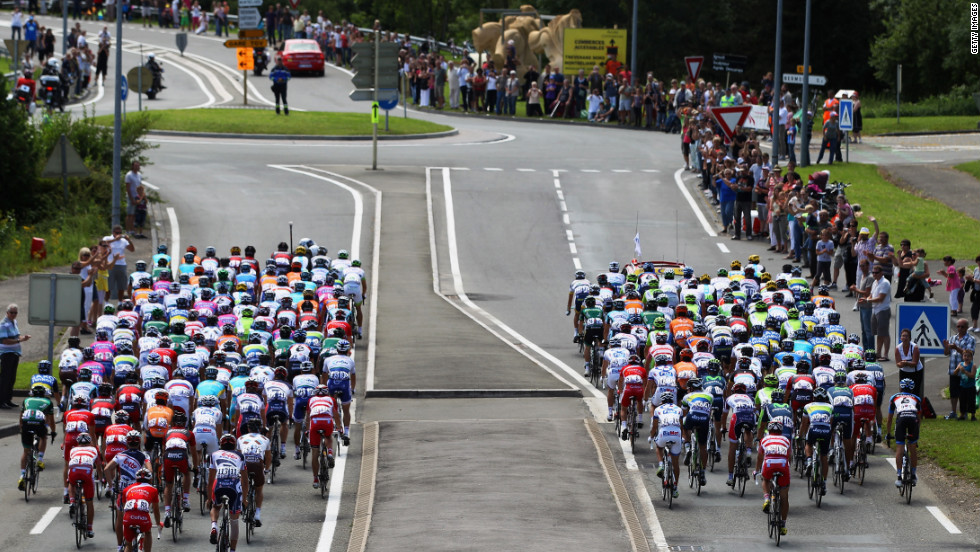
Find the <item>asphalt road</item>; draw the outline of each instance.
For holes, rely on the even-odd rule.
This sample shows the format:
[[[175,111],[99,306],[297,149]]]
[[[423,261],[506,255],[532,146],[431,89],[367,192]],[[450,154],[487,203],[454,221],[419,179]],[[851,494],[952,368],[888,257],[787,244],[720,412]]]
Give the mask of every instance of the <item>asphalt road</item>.
[[[674,174],[680,163],[677,137],[583,126],[537,125],[427,114],[423,117],[459,127],[461,135],[446,139],[407,141],[379,146],[380,171],[370,171],[370,144],[159,137],[147,175],[175,215],[162,226],[172,245],[254,245],[263,252],[288,239],[288,223],[293,220],[294,238],[312,237],[335,253],[340,247],[353,250],[380,288],[366,306],[377,308],[377,320],[357,345],[359,376],[354,441],[344,454],[342,486],[332,489],[328,509],[309,486],[309,475],[290,465],[268,496],[257,546],[343,551],[357,527],[367,527],[367,550],[419,549],[638,549],[713,550],[767,546],[757,487],[740,499],[728,492],[720,473],[712,474],[701,498],[683,491],[673,510],[661,507],[652,451],[626,452],[603,421],[597,438],[586,421],[604,416],[603,403],[580,376],[581,365],[564,312],[567,284],[578,265],[593,275],[611,260],[626,261],[633,256],[633,235],[639,230],[645,259],[682,259],[702,273],[761,250],[758,244],[720,239],[694,188]],[[789,547],[799,549],[975,550],[975,527],[958,526],[967,534],[951,534],[925,507],[932,506],[956,519],[937,496],[942,490],[923,478],[910,507],[899,501],[886,460],[875,457],[865,487],[849,486],[844,495],[828,495],[819,511],[805,497],[798,478],[793,481]],[[13,504],[10,530],[0,537],[0,549],[57,550],[69,547],[65,510],[37,536],[29,534],[37,519],[60,502],[54,479],[61,462],[53,458],[43,476],[41,498],[25,506],[12,486],[0,494],[3,504]],[[171,33],[134,29],[132,37],[206,82],[202,88],[189,73],[167,69],[168,88],[152,106],[188,107],[232,91],[233,76],[196,57],[183,61],[171,52]],[[342,99],[349,87],[341,73],[330,71],[325,79],[297,79],[291,86],[292,106],[325,110],[356,110],[362,106]],[[893,145],[851,151],[857,159],[914,162],[961,157],[965,150],[900,150]],[[216,40],[191,36],[190,52],[230,66],[231,56]],[[362,462],[361,424],[378,422],[377,471]],[[0,439],[2,477],[14,481],[18,440]],[[204,546],[206,524],[191,513],[185,543]],[[97,522],[96,549],[111,546],[104,524]],[[934,393],[941,384],[941,360],[926,387]],[[844,306],[844,323],[856,328],[857,318]],[[94,102],[99,113],[109,113],[108,97]],[[693,209],[702,209],[709,222],[706,231]],[[763,254],[763,263],[778,267],[782,262]],[[370,504],[369,514],[355,505],[360,499]]]

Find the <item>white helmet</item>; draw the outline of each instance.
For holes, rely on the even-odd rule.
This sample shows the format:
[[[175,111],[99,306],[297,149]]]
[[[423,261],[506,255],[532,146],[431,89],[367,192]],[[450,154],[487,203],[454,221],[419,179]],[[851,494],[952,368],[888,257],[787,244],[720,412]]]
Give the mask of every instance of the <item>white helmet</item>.
[[[59,68],[59,62],[58,60],[54,58],[50,58],[46,63],[48,66],[57,69]]]
[[[155,54],[152,52],[151,52],[147,54],[148,59],[151,60],[155,58]]]

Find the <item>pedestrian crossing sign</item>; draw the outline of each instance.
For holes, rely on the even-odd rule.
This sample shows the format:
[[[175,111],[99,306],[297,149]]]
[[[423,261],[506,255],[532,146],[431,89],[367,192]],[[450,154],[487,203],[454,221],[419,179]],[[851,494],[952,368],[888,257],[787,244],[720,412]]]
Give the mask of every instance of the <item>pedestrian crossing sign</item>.
[[[844,99],[839,101],[839,126],[840,130],[849,132],[853,130],[853,100],[848,99]]]
[[[948,305],[942,305],[923,303],[902,303],[898,305],[895,343],[899,344],[901,331],[907,329],[911,331],[912,342],[916,343],[920,350],[920,356],[944,356],[943,341],[950,337],[950,314]]]

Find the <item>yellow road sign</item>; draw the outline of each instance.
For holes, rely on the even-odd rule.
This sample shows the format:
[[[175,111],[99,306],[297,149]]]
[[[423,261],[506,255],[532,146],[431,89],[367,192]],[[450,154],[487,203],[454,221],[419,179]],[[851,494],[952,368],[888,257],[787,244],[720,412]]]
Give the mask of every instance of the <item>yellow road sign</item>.
[[[254,69],[254,60],[251,48],[237,48],[237,66],[239,70],[247,71]]]
[[[225,48],[264,48],[268,46],[268,41],[263,38],[252,38],[248,39],[231,39],[224,41]]]
[[[264,35],[264,31],[261,29],[240,29],[238,32],[239,39],[262,38]]]
[[[798,74],[803,74],[804,72],[804,66],[802,65],[797,65],[796,68]],[[813,71],[812,66],[810,66],[809,71],[812,75]]]
[[[371,109],[371,120],[372,124],[379,124],[379,113],[380,107],[378,102],[373,102]]]

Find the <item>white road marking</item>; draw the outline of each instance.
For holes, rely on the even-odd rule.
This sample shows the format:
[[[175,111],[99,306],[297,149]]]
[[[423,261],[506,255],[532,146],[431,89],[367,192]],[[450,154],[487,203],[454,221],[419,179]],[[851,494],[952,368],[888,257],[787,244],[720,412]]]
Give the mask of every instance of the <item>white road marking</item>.
[[[570,382],[519,346],[508,340],[482,320],[477,317],[475,313],[479,313],[501,329],[510,334],[527,346],[550,360],[561,362],[501,322],[484,310],[470,301],[462,287],[462,277],[458,266],[459,262],[456,246],[455,221],[452,203],[450,174],[447,168],[426,167],[426,188],[429,231],[430,253],[433,275],[433,289],[434,293],[523,356],[552,375],[570,388],[575,387]],[[446,191],[447,229],[447,239],[449,243],[450,262],[456,295],[474,313],[448,298],[441,292],[440,285],[433,210],[431,173],[437,170],[441,173]],[[574,375],[574,371],[566,366],[567,370]]]
[[[525,168],[517,168],[519,169],[515,169],[519,172],[535,172],[535,169]]]
[[[561,189],[561,184],[559,179],[555,177],[554,181],[554,185],[556,189]]]
[[[95,80],[99,80],[97,87],[98,87],[96,95],[93,99],[84,102],[79,106],[86,106],[97,103],[99,101],[104,97],[105,92],[105,88],[104,84],[101,80],[97,79]]]
[[[169,251],[174,255],[179,255],[180,247],[180,232],[177,217],[173,207],[167,207],[167,212],[171,228],[171,242]]]
[[[61,509],[59,505],[58,507],[50,507],[34,526],[30,531],[30,535],[37,535],[42,534],[47,527],[57,516]]]
[[[149,182],[145,180],[142,180],[141,183],[145,186],[155,191],[159,191],[160,189],[158,186],[154,185]]]
[[[685,187],[680,175],[684,172],[684,168],[679,168],[674,175],[675,182],[677,186],[700,222],[706,233],[711,237],[716,237],[717,234],[712,227],[696,203],[694,199]]]
[[[450,167],[450,170],[467,171],[468,171],[471,169],[467,167]]]
[[[926,508],[939,522],[950,534],[961,534],[961,532],[953,522],[936,506],[927,506]]]
[[[558,197],[560,200],[564,200],[564,196],[563,192],[559,189],[556,193]]]
[[[495,168],[488,167],[484,168],[485,171],[489,171],[496,172],[504,170],[501,168]]]
[[[569,241],[573,241],[574,239],[574,235],[572,231],[573,230],[568,229],[570,230],[566,230],[566,236]]]
[[[725,244],[718,242],[720,243],[716,243],[717,246],[722,253],[730,253],[730,251]]]
[[[641,171],[645,173],[659,173],[660,171],[656,169],[645,169]]]
[[[563,223],[567,225],[570,224],[569,215],[566,213],[562,215],[563,221]]]
[[[624,169],[613,169],[612,172],[615,173],[630,173],[631,171],[632,170]]]
[[[577,257],[573,257],[573,264],[576,270],[580,270],[582,269],[582,265],[579,258],[576,256]]]
[[[591,169],[582,169],[581,172],[586,173],[597,173],[601,172],[599,170]]]
[[[351,258],[360,258],[359,251],[361,237],[361,232],[363,213],[363,195],[358,191],[347,185],[327,177],[312,173],[308,170],[301,170],[295,166],[281,165],[268,165],[269,167],[304,175],[331,183],[349,192],[353,197],[355,210],[350,251]]]
[[[886,462],[891,466],[893,470],[897,470],[897,465],[895,459],[892,457],[888,457],[887,459],[886,457]]]
[[[195,63],[191,62],[185,58],[181,62],[175,57],[168,56],[167,59],[173,66],[189,75],[197,84],[207,97],[209,101],[193,106],[186,108],[191,109],[209,107],[217,103],[218,101],[198,75],[194,71],[200,72],[210,83],[221,98],[222,103],[233,101],[233,95],[229,94],[213,72]]]
[[[559,170],[555,169],[551,170],[553,176],[556,180],[560,177],[559,173]]]
[[[232,90],[239,90],[241,87],[240,75],[237,71],[215,61],[200,55],[191,53],[185,55],[212,67],[217,70],[225,76],[231,85]],[[267,105],[274,106],[274,102],[269,100],[259,93],[257,89],[252,82],[248,82],[248,89],[249,97]],[[173,49],[166,48],[173,52],[179,52]],[[297,108],[296,111],[302,111]]]
[[[577,250],[576,246],[574,242],[570,242],[569,245],[570,250],[571,254],[575,255],[577,254]]]
[[[366,366],[366,390],[374,390],[374,378],[376,353],[378,305],[379,295],[378,291],[380,271],[380,235],[381,229],[382,195],[381,191],[361,181],[336,173],[311,167],[303,166],[307,169],[327,174],[350,181],[367,189],[375,195],[374,234],[372,249],[371,280],[369,315],[368,358]]]
[[[352,141],[348,140],[336,140],[326,137],[321,140],[286,140],[251,138],[232,138],[216,139],[211,137],[193,138],[171,138],[162,136],[153,138],[155,143],[162,143],[219,146],[229,146],[238,149],[245,147],[258,147],[264,149],[276,147],[285,148],[372,148],[371,140]],[[417,142],[403,143],[409,140],[381,141],[379,148],[400,148],[421,147],[432,148],[433,144],[430,139],[421,139]],[[451,146],[477,146],[498,144],[508,141],[507,138],[489,141],[467,142],[444,144]],[[468,168],[455,168],[452,170],[471,170]]]
[[[349,453],[349,448],[339,445],[334,449],[335,464],[330,475],[330,482],[324,519],[316,549],[317,552],[330,552],[331,546],[337,524],[344,481],[344,474],[346,466],[346,458]],[[351,424],[355,423],[355,407],[350,407]]]
[[[560,209],[564,212],[568,210],[565,201],[559,201]]]

